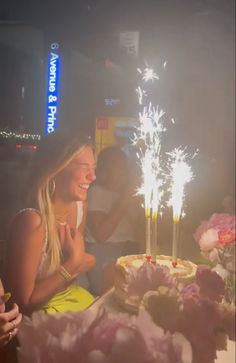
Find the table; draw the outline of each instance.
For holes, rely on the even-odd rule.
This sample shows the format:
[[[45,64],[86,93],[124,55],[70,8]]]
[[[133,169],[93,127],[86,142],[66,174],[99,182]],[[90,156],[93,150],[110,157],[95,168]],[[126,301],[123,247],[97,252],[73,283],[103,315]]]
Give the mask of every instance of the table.
[[[100,307],[104,307],[107,312],[117,314],[115,313],[120,313],[125,312],[119,305],[116,301],[113,294],[114,288],[110,290],[102,296],[96,299],[96,301],[91,305],[90,309],[94,310],[95,311]],[[236,362],[235,358],[236,358],[235,352],[236,348],[235,343],[236,342],[228,340],[228,347],[227,351],[218,351],[217,354],[217,358],[214,363],[234,363]]]

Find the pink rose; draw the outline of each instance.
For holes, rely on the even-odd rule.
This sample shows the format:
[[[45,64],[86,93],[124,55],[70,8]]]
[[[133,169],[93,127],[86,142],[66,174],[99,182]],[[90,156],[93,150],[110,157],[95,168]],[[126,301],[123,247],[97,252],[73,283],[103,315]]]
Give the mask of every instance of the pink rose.
[[[236,219],[235,215],[231,215],[222,213],[216,214],[216,213],[212,215],[208,221],[203,221],[197,229],[194,235],[194,238],[198,243],[201,238],[204,232],[208,231],[207,230],[212,228],[218,231],[224,230],[228,230],[235,231],[236,225]]]
[[[230,244],[235,242],[235,230],[222,230],[218,232],[219,243],[222,245]]]
[[[169,268],[166,266],[162,266],[157,263],[155,266],[149,263],[145,263],[139,268],[130,268],[126,276],[127,294],[127,299],[130,299],[134,305],[138,306],[140,303],[145,293],[149,291],[153,291],[157,290],[161,286],[165,286],[170,288],[174,288],[178,289],[179,285],[178,281],[172,276],[171,276]]]
[[[217,246],[218,242],[218,231],[212,228],[211,228],[202,234],[202,235],[199,241],[200,249],[205,252],[208,251],[212,250],[213,248]]]

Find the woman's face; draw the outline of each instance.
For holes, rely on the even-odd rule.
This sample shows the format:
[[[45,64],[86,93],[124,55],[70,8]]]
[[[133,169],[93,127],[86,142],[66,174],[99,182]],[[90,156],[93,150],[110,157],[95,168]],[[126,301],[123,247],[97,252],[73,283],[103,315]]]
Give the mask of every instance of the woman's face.
[[[79,200],[84,201],[87,199],[87,195],[88,189],[91,183],[96,179],[95,174],[95,161],[93,151],[90,146],[87,146],[79,152],[65,169],[61,172],[60,172],[56,178],[56,191],[62,193],[65,199],[71,201],[75,201]]]

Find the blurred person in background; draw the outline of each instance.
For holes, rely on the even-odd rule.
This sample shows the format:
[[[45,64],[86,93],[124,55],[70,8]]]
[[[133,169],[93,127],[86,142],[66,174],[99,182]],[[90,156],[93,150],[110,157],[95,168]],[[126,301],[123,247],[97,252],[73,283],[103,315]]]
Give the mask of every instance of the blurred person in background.
[[[88,212],[86,230],[86,249],[96,257],[96,265],[88,274],[91,290],[94,294],[99,295],[104,292],[113,285],[113,269],[116,259],[123,255],[140,253],[140,242],[142,238],[140,218],[143,212],[139,213],[141,204],[140,199],[136,196],[135,185],[135,181],[130,179],[127,155],[117,146],[111,146],[102,150],[98,156],[96,172],[96,181],[90,189],[88,195]]]

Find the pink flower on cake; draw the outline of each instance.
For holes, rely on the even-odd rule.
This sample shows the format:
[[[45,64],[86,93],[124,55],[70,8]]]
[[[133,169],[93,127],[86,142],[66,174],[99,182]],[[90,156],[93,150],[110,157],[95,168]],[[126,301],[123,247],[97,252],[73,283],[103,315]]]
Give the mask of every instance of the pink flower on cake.
[[[161,286],[165,286],[169,288],[174,288],[179,289],[180,285],[176,279],[170,275],[168,266],[162,266],[158,264],[157,265],[153,265],[149,263],[145,263],[138,269],[134,268],[130,268],[129,272],[127,275],[127,292],[129,296],[136,296],[140,301],[145,293],[152,290],[157,290]]]

